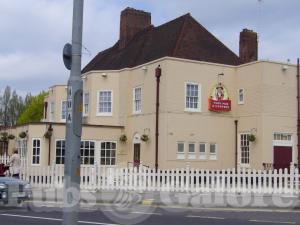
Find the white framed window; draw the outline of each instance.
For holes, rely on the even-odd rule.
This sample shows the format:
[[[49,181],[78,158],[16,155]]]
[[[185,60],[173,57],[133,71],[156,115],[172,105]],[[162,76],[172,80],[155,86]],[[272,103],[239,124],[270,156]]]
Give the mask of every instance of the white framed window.
[[[212,160],[216,160],[217,158],[217,145],[214,143],[210,143],[209,155],[209,159]]]
[[[189,143],[188,146],[188,159],[196,159],[195,144],[196,143]]]
[[[200,102],[201,96],[201,88],[200,84],[187,82],[186,84],[185,82],[185,111],[197,112],[201,111],[201,100]]]
[[[250,145],[249,138],[249,134],[247,133],[243,133],[245,134],[240,134],[240,163],[246,165],[248,165],[250,161],[249,148],[249,143]]]
[[[245,96],[245,92],[244,88],[240,88],[239,90],[238,88],[238,104],[244,104]]]
[[[55,110],[55,104],[56,103],[52,102],[50,104],[50,120],[53,121],[54,120]]]
[[[142,107],[141,103],[142,93],[142,89],[141,87],[137,87],[133,89],[133,113],[138,114],[136,113],[141,113],[141,105]]]
[[[85,92],[83,96],[83,116],[88,116],[89,110],[89,93],[87,92]]]
[[[184,158],[185,160],[185,155],[184,144],[183,142],[178,142],[177,145],[177,159],[183,160]]]
[[[97,96],[97,115],[100,116],[112,116],[113,104],[113,94],[111,90],[100,90],[102,91],[98,91]]]
[[[19,154],[21,158],[26,159],[27,157],[26,158],[27,154],[27,139],[25,138],[26,139],[22,138],[18,138],[17,141],[17,149]]]
[[[206,158],[206,144],[204,143],[200,143],[199,146],[199,159],[201,160],[205,160]]]
[[[93,141],[81,141],[81,164],[89,165],[93,165],[95,160],[94,161],[95,155],[95,142]]]
[[[107,165],[111,166],[112,165],[116,165],[116,142],[106,141],[105,142],[101,142],[100,157],[100,164],[103,165]]]
[[[41,146],[41,139],[37,138],[33,138],[32,141],[32,164],[35,165],[39,165],[40,163]]]
[[[56,155],[55,160],[56,164],[64,164],[65,156],[65,140],[56,140]]]
[[[64,121],[66,120],[67,112],[67,100],[66,102],[65,100],[61,102],[61,120]]]

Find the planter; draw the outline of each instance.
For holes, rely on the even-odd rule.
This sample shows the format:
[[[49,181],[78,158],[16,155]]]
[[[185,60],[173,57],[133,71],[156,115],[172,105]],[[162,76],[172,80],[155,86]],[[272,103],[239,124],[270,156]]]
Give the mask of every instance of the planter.
[[[149,136],[145,134],[144,133],[141,137],[141,139],[143,142],[147,142],[149,140]]]

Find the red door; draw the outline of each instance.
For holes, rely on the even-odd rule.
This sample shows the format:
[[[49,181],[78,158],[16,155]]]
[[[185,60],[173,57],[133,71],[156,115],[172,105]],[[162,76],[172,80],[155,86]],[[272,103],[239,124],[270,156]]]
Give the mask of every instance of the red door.
[[[292,161],[292,147],[282,146],[274,146],[274,169],[280,169],[289,168]]]

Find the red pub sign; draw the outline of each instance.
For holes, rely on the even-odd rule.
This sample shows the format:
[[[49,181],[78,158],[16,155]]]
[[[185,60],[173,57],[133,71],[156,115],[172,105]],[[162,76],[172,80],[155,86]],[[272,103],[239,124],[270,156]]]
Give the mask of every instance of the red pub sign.
[[[219,84],[214,85],[211,91],[211,94],[209,100],[209,110],[211,111],[220,112],[224,111],[225,112],[231,111],[231,100],[229,99],[227,90],[223,84],[221,83],[217,83]]]

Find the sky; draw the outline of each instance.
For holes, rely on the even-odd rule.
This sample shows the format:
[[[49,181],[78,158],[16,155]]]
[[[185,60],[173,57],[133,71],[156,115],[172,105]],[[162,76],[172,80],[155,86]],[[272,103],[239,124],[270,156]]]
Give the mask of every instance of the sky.
[[[238,54],[239,40],[239,33],[242,29],[247,28],[258,32],[259,40],[259,59],[266,59],[276,61],[296,63],[296,59],[300,56],[300,0],[294,0],[129,0],[85,0],[84,7],[83,42],[83,52],[82,63],[83,67],[99,52],[111,46],[118,40],[119,34],[120,12],[127,7],[131,7],[151,12],[153,25],[157,26],[176,18],[184,14],[189,13],[229,48]],[[62,49],[65,43],[71,42],[73,0],[0,0],[0,93],[8,85],[22,95],[29,93],[36,94],[55,84],[66,84],[70,73],[63,65],[62,56]]]

